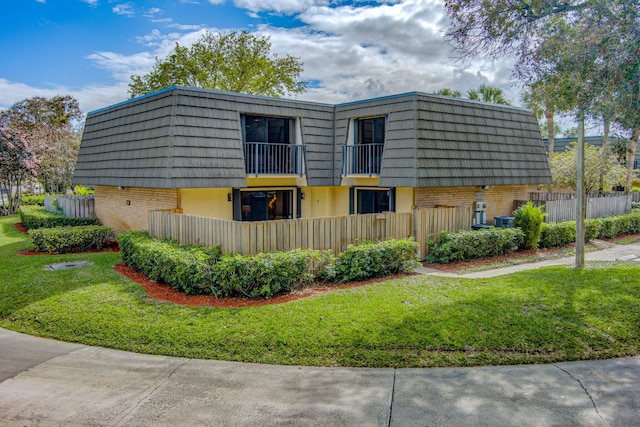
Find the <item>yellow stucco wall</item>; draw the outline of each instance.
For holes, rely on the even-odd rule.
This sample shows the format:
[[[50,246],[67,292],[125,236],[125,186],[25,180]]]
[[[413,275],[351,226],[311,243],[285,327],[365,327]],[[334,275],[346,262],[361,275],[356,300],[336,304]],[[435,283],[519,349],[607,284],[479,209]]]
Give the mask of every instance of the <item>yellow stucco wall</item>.
[[[203,189],[183,189],[179,190],[180,198],[180,206],[185,214],[231,220],[233,219],[233,203],[228,200],[228,195],[233,193],[231,188],[205,188]]]
[[[415,190],[414,188],[396,188],[396,212],[400,213],[405,212],[411,212],[415,204],[415,200],[414,196]]]

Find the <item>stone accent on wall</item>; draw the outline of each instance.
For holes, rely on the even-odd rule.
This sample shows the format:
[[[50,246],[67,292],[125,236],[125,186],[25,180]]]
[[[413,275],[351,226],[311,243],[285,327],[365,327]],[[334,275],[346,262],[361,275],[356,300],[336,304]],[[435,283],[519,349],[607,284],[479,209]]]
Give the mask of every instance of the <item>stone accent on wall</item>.
[[[148,230],[148,210],[177,209],[179,201],[177,189],[162,189],[131,187],[122,188],[109,186],[95,186],[95,215],[102,224],[112,227],[116,233],[133,230]]]
[[[475,203],[478,201],[483,201],[487,203],[487,219],[486,223],[492,225],[494,216],[512,215],[513,211],[514,200],[526,200],[528,197],[528,193],[538,191],[538,187],[529,185],[520,185],[516,186],[490,186],[484,190],[481,186],[463,187],[432,187],[416,188],[415,199],[417,208],[433,208],[439,206],[471,206],[475,211]]]

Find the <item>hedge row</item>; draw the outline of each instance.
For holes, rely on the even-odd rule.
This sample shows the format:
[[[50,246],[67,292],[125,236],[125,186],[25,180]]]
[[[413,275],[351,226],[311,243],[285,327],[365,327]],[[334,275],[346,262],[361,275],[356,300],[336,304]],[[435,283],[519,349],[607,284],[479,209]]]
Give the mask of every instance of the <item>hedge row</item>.
[[[444,263],[490,257],[508,253],[517,247],[522,248],[523,238],[520,229],[498,228],[473,231],[463,231],[455,233],[442,232],[427,242],[428,250],[427,262]],[[598,238],[613,238],[623,234],[640,233],[640,212],[633,212],[628,214],[585,220],[585,241],[591,241]],[[557,223],[543,223],[538,247],[545,248],[565,246],[575,242],[576,228],[576,221],[568,221]]]
[[[74,226],[97,225],[97,220],[93,217],[77,218],[73,217],[69,217],[59,213],[55,213],[47,212],[44,207],[36,206],[22,206],[20,209],[20,219],[24,226],[29,230],[43,228],[48,228],[68,226]]]
[[[265,298],[302,287],[316,280],[346,281],[355,278],[361,279],[408,271],[417,265],[416,243],[409,239],[351,246],[336,260],[330,251],[296,250],[247,256],[222,253],[219,248],[207,249],[200,247],[181,246],[171,241],[152,239],[144,232],[130,232],[119,235],[119,240],[123,261],[129,266],[148,275],[151,279],[164,282],[188,294],[212,294],[218,296],[260,297]],[[357,254],[374,259],[375,263],[360,263]]]
[[[21,206],[44,206],[44,194],[39,194],[41,195],[23,195],[20,202]]]
[[[116,235],[110,227],[97,225],[89,225],[87,226],[73,226],[33,229],[29,230],[29,234],[35,246],[35,250],[39,252],[60,253],[82,252],[91,249],[103,249],[116,240]]]
[[[524,242],[524,233],[518,228],[493,228],[474,231],[462,231],[455,233],[441,232],[427,242],[428,253],[427,258],[427,262],[434,263],[445,263],[491,257],[502,255],[512,252],[515,249],[522,246]]]
[[[338,255],[335,270],[335,280],[343,282],[368,279],[378,277],[382,277],[394,274],[411,272],[415,267],[420,265],[417,253],[417,243],[412,239],[396,239],[381,242],[367,242],[357,245],[349,245],[345,251]]]

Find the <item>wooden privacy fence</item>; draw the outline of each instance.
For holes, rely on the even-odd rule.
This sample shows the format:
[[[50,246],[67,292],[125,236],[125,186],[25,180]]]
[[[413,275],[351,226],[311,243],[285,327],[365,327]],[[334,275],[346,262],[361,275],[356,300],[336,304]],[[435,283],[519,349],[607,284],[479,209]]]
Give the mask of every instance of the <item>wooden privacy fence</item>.
[[[586,218],[597,218],[605,216],[629,213],[631,209],[632,196],[629,194],[623,195],[604,197],[588,197],[587,201]],[[545,202],[546,222],[560,222],[564,221],[575,220],[577,215],[577,204],[576,200],[567,199],[565,200],[551,200]]]
[[[66,195],[59,195],[55,197],[57,205],[64,215],[72,217],[94,217],[95,200],[93,195],[88,196]],[[45,209],[49,212],[57,212],[58,210],[54,204],[53,196],[47,195],[45,197]]]
[[[422,259],[426,254],[426,241],[429,234],[441,231],[457,231],[463,229],[470,230],[472,213],[470,207],[454,207],[448,208],[417,210],[410,213],[394,213],[355,215],[347,216],[252,222],[244,222],[194,216],[162,211],[149,211],[149,233],[152,237],[172,239],[182,244],[213,246],[220,245],[223,251],[238,253],[246,255],[272,251],[289,250],[298,248],[307,249],[330,250],[337,254],[345,250],[348,245],[368,240],[385,240],[393,238],[398,239],[413,236],[419,245],[419,255]]]

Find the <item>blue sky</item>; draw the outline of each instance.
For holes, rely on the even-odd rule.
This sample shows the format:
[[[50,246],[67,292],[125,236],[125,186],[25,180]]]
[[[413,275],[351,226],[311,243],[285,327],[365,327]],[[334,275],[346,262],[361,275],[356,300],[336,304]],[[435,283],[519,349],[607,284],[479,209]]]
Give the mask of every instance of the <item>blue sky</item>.
[[[192,43],[205,31],[229,31],[242,29],[267,35],[271,38],[273,52],[299,56],[305,63],[303,78],[313,82],[312,88],[297,98],[313,101],[336,103],[411,91],[431,92],[446,86],[464,91],[484,83],[502,87],[513,102],[518,102],[518,91],[510,85],[510,67],[508,62],[491,62],[478,59],[465,63],[457,62],[442,37],[445,24],[440,0],[345,1],[333,0],[165,0],[151,1],[91,0],[22,0],[3,2],[4,23],[0,28],[0,46],[3,56],[0,72],[0,109],[28,97],[70,94],[78,98],[84,113],[128,99],[127,86],[130,74],[142,74],[150,70],[156,57],[164,58],[176,42],[185,45]]]

